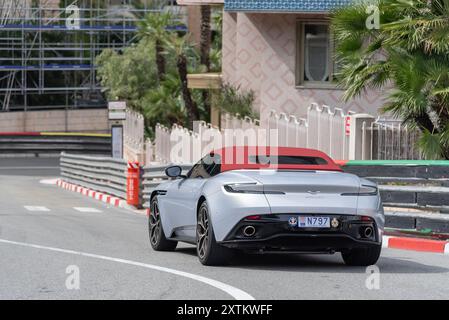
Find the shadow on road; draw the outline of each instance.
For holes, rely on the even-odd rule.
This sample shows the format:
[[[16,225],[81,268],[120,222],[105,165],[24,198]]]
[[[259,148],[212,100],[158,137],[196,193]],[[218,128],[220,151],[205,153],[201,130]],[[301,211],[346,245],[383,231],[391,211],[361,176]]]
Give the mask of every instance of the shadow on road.
[[[221,268],[233,268],[253,270],[274,271],[280,271],[293,272],[291,271],[318,273],[326,272],[341,273],[366,273],[366,267],[353,267],[345,265],[339,253],[332,255],[322,254],[324,255],[316,254],[312,255],[308,254],[293,254],[289,255],[279,254],[268,254],[264,255],[236,253],[238,254],[230,261],[229,265],[223,266]],[[429,265],[416,262],[406,257],[393,257],[381,256],[377,264],[382,273],[403,274],[436,273],[449,273],[449,268]],[[189,255],[196,256],[196,250],[193,246],[192,248],[179,248],[175,252]]]

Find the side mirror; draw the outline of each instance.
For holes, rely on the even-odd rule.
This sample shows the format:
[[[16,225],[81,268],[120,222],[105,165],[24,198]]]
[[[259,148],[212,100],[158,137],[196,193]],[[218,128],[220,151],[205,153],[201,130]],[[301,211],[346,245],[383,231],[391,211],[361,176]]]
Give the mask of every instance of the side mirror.
[[[182,168],[179,166],[170,166],[165,169],[165,173],[168,177],[172,178],[181,177],[182,175]]]

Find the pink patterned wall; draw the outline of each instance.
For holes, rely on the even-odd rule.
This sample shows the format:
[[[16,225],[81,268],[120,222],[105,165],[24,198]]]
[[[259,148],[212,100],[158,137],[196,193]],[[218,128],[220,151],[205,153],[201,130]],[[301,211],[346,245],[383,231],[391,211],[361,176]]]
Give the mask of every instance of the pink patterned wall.
[[[271,109],[301,117],[305,116],[309,105],[314,102],[357,112],[368,113],[376,116],[383,102],[383,97],[379,92],[369,91],[360,98],[344,103],[341,98],[344,90],[336,89],[311,89],[295,88],[296,32],[296,22],[299,16],[294,14],[231,13],[225,11],[223,21],[223,81],[239,86],[243,89],[253,89],[256,94],[255,109],[260,112],[262,121]]]

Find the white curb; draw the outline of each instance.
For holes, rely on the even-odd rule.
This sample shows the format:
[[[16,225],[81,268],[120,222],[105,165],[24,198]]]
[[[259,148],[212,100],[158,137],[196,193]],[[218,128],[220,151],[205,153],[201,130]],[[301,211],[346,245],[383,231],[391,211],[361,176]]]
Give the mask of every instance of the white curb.
[[[390,236],[383,236],[382,241],[382,247],[384,248],[388,248]]]

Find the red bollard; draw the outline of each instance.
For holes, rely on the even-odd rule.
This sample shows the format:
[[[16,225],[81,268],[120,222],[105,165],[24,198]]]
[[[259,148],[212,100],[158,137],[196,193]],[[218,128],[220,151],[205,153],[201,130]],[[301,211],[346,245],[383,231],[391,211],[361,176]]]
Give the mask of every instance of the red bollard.
[[[135,206],[139,206],[139,191],[140,169],[139,162],[128,162],[127,183],[127,204]]]

